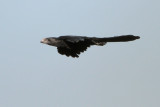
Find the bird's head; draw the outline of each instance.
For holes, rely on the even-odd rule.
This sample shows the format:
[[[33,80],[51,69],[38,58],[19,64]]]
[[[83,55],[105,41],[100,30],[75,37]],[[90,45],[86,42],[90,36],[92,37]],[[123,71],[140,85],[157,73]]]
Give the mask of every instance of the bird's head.
[[[45,38],[43,39],[39,42],[46,44],[50,44],[50,39],[49,38]]]
[[[53,46],[56,46],[57,45],[57,41],[58,41],[56,37],[47,37],[49,38],[45,38],[40,41],[41,43]]]

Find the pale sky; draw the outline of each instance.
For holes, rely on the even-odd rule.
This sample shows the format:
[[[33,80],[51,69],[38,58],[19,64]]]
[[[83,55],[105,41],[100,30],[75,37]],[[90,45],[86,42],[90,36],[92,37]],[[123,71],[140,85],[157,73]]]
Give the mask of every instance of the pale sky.
[[[0,0],[0,72],[0,107],[160,107],[160,34],[160,11],[159,0]],[[106,37],[124,35],[126,34],[133,34],[141,37],[141,39],[135,41],[123,43],[109,43],[102,47],[94,46],[90,48],[78,58],[73,58],[60,55],[55,47],[48,46],[40,43],[40,40],[46,37],[57,37],[63,35],[74,35],[96,37]]]

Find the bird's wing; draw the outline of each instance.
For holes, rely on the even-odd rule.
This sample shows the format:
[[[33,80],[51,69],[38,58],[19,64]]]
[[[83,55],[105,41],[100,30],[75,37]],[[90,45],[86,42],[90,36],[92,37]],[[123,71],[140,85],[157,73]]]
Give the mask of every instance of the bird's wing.
[[[75,57],[79,57],[77,53],[72,50],[62,47],[57,47],[58,53],[62,54],[60,55],[65,55],[69,57],[70,56]]]
[[[82,52],[86,51],[88,47],[89,47],[94,44],[92,42],[89,38],[85,37],[79,37],[81,36],[76,37],[78,36],[75,37],[63,36],[63,39],[62,36],[61,37],[65,43],[67,44],[69,48],[63,47],[59,47],[57,48],[59,53],[63,55],[75,57],[80,57],[78,55]]]

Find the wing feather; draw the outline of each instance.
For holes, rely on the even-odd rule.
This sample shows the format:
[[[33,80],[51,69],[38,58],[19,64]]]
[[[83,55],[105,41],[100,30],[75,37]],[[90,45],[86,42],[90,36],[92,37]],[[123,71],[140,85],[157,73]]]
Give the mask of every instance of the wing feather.
[[[83,41],[79,40],[78,42],[71,42],[67,40],[64,39],[64,41],[68,46],[70,48],[63,47],[59,47],[57,48],[59,53],[63,55],[75,57],[79,57],[79,54],[82,52],[86,51],[88,47],[89,47],[94,44],[92,42],[90,39],[84,39]]]

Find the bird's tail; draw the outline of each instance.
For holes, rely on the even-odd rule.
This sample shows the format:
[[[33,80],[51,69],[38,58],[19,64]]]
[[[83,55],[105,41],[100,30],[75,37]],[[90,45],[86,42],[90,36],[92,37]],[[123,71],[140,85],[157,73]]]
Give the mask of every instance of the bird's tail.
[[[106,44],[104,43],[111,42],[124,42],[133,41],[140,38],[139,36],[129,35],[123,35],[121,36],[110,37],[104,38],[92,38],[92,39],[95,43],[95,45],[99,45],[102,46]]]

